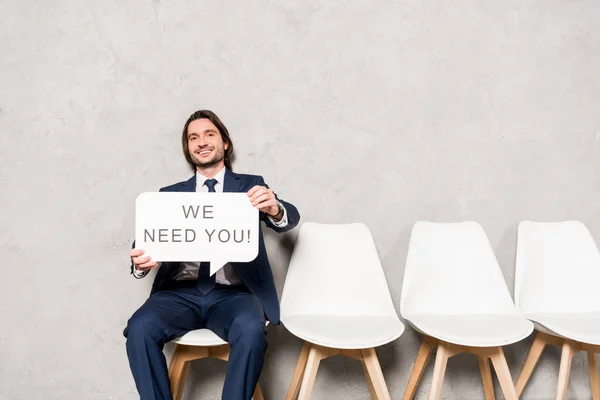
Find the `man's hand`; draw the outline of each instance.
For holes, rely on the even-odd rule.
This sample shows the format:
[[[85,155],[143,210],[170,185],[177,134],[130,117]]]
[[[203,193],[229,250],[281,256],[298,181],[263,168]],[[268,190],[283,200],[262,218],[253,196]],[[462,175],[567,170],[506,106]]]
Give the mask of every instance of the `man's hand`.
[[[149,270],[158,266],[158,264],[156,261],[152,261],[149,256],[143,256],[145,250],[139,249],[132,249],[130,252],[130,256],[132,261],[134,265],[137,270],[142,271]]]
[[[273,191],[263,186],[256,185],[247,193],[253,206],[257,208],[261,211],[267,214],[276,219],[281,219],[281,215],[279,215],[279,209],[278,205],[277,200]]]

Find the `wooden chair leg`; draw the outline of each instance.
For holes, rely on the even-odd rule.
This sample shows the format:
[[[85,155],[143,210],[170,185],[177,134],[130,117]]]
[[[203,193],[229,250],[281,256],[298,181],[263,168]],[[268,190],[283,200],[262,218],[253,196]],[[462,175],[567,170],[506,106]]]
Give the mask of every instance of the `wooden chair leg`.
[[[412,400],[415,394],[419,384],[424,372],[427,362],[432,350],[436,346],[429,338],[425,337],[422,342],[414,365],[410,376],[408,382],[403,398],[403,400]]]
[[[531,376],[540,358],[547,343],[542,336],[538,333],[535,338],[533,342],[523,367],[516,384],[516,391],[518,396],[522,396],[521,395]]]
[[[190,366],[190,362],[197,359],[205,358],[209,356],[209,349],[205,347],[189,346],[176,344],[173,353],[169,367],[169,377],[171,388],[171,392],[174,400],[181,400],[183,394],[185,383]]]
[[[184,392],[185,383],[186,381],[190,366],[190,362],[186,361],[184,364],[183,371],[180,378],[178,383],[176,387],[174,392],[172,387],[172,392],[174,400],[181,400]]]
[[[565,340],[563,344],[562,349],[560,365],[558,383],[557,387],[556,400],[565,400],[566,396],[570,372],[572,359],[574,354],[575,348],[575,344],[570,340]]]
[[[500,384],[503,393],[506,400],[518,400],[518,398],[514,384],[503,351],[501,347],[497,347],[490,357]]]
[[[592,400],[600,400],[600,383],[598,375],[598,369],[596,357],[592,350],[587,352],[588,357],[589,371],[591,387],[592,395]]]
[[[259,384],[257,384],[253,395],[252,400],[264,400],[264,398]]]
[[[321,359],[325,356],[319,346],[311,344],[309,353],[305,369],[299,394],[298,400],[307,400],[310,398],[316,377],[317,372]]]
[[[482,378],[484,388],[485,398],[487,400],[495,400],[494,388],[489,360],[486,356],[478,356],[479,366]]]
[[[441,393],[442,386],[448,359],[450,356],[450,350],[443,342],[438,345],[436,357],[431,388],[429,396],[429,400],[439,400]]]
[[[184,379],[187,374],[186,366],[189,362],[186,362],[183,349],[180,345],[176,345],[172,356],[169,368],[169,378],[172,394],[175,399],[178,393],[183,393]]]
[[[391,400],[387,386],[374,348],[370,348],[368,349],[362,349],[361,351],[367,370],[369,377],[376,395],[375,400]]]
[[[300,384],[303,377],[307,362],[311,346],[309,342],[305,342],[301,351],[298,362],[291,381],[285,400],[294,400],[297,398],[300,388]]]
[[[366,364],[364,360],[362,358],[361,362],[363,369],[366,381],[367,381],[368,389],[369,389],[370,397],[373,400],[377,400],[377,394],[374,387]]]

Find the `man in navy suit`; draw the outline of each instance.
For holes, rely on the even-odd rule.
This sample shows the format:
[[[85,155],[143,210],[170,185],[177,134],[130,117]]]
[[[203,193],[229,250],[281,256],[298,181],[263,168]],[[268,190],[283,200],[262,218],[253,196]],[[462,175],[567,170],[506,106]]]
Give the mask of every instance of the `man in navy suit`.
[[[222,398],[226,400],[250,400],[262,370],[266,346],[266,320],[279,324],[279,304],[274,282],[261,231],[260,235],[258,256],[253,261],[245,263],[228,263],[213,275],[209,274],[210,265],[206,262],[168,262],[158,263],[145,256],[143,249],[132,249],[131,254],[131,272],[137,278],[143,278],[152,268],[158,268],[149,299],[130,317],[125,331],[127,353],[134,379],[142,400],[172,400],[166,361],[162,350],[165,343],[196,329],[207,328],[229,343],[231,350]],[[183,154],[195,173],[189,180],[159,189],[165,192],[246,192],[249,200],[259,211],[261,221],[277,232],[284,232],[294,228],[300,219],[297,209],[291,204],[279,199],[260,176],[236,174],[232,172],[233,143],[225,126],[213,112],[203,109],[192,114],[185,124],[182,134]]]

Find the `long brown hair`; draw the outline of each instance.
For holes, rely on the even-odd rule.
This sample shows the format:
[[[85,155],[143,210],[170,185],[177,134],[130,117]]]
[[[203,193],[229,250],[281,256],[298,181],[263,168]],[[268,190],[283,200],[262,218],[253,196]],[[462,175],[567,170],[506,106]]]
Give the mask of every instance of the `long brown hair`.
[[[198,110],[189,117],[183,129],[182,136],[182,142],[183,152],[186,160],[193,170],[195,171],[196,167],[189,153],[188,140],[187,134],[189,125],[192,121],[199,119],[208,119],[216,126],[224,143],[228,143],[228,147],[224,153],[224,161],[225,167],[232,171],[233,151],[234,151],[233,144],[228,131],[226,127],[215,113],[209,110]]]

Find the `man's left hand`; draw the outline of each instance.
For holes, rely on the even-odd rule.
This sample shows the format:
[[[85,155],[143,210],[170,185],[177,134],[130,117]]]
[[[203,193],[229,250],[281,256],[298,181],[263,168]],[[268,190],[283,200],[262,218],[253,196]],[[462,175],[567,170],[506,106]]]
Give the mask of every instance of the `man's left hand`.
[[[247,194],[253,206],[273,217],[276,217],[279,212],[279,208],[277,202],[274,192],[270,189],[259,185],[257,185],[250,189]]]

